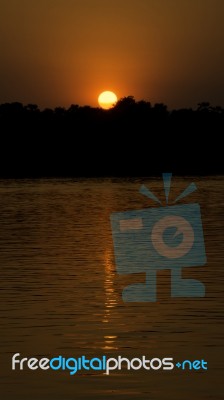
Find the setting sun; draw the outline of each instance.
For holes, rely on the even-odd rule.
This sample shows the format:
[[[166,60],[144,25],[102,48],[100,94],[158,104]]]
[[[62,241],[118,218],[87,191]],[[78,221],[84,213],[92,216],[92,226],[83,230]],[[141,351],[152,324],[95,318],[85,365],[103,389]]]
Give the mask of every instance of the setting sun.
[[[105,91],[101,93],[98,98],[98,102],[101,108],[105,109],[109,109],[115,105],[117,101],[117,97],[116,94],[111,91]]]

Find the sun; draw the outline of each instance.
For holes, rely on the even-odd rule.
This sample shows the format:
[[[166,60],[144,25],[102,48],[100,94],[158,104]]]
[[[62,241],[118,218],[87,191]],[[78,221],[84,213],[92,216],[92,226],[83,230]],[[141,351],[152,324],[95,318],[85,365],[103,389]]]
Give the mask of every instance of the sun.
[[[117,102],[117,98],[116,94],[111,91],[105,91],[101,93],[98,98],[98,102],[101,108],[105,109],[109,109],[113,107],[116,103]]]

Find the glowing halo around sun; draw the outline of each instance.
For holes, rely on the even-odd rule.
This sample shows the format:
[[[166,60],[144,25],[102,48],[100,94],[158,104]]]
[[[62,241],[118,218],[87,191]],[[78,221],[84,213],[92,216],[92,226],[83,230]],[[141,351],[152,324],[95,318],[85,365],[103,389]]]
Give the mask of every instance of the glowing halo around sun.
[[[98,102],[101,108],[107,110],[111,108],[115,105],[117,101],[117,97],[116,94],[111,91],[105,91],[101,93],[98,98]]]

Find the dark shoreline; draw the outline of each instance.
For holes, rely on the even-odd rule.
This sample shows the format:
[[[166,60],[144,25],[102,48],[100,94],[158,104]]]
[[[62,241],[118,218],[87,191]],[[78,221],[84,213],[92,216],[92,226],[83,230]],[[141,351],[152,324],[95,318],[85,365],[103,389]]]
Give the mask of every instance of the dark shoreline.
[[[158,176],[167,171],[179,176],[193,175],[197,176],[216,175],[224,175],[223,153],[224,109],[220,107],[214,107],[205,102],[199,104],[197,110],[185,109],[169,111],[165,104],[152,104],[143,100],[138,102],[130,95],[118,101],[115,107],[107,111],[87,106],[83,107],[72,105],[67,109],[61,107],[40,111],[37,105],[29,105],[25,106],[20,103],[2,104],[0,110],[0,178],[21,178],[68,177],[119,177]]]

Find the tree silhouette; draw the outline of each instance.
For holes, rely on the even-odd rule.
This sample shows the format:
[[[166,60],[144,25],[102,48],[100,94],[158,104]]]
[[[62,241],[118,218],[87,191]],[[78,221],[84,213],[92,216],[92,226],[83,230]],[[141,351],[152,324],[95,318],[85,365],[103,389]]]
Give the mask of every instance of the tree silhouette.
[[[144,100],[136,101],[132,95],[120,99],[112,109],[108,110],[73,104],[67,109],[58,106],[53,110],[49,108],[40,110],[36,104],[7,103],[0,105],[0,147],[1,151],[0,164],[0,177],[76,176],[122,175],[131,176],[159,174],[166,170],[182,174],[204,174],[224,173],[222,149],[222,137],[224,129],[224,109],[219,106],[213,106],[206,102],[199,103],[196,110],[190,109],[168,110],[166,105],[162,103],[153,104]]]

